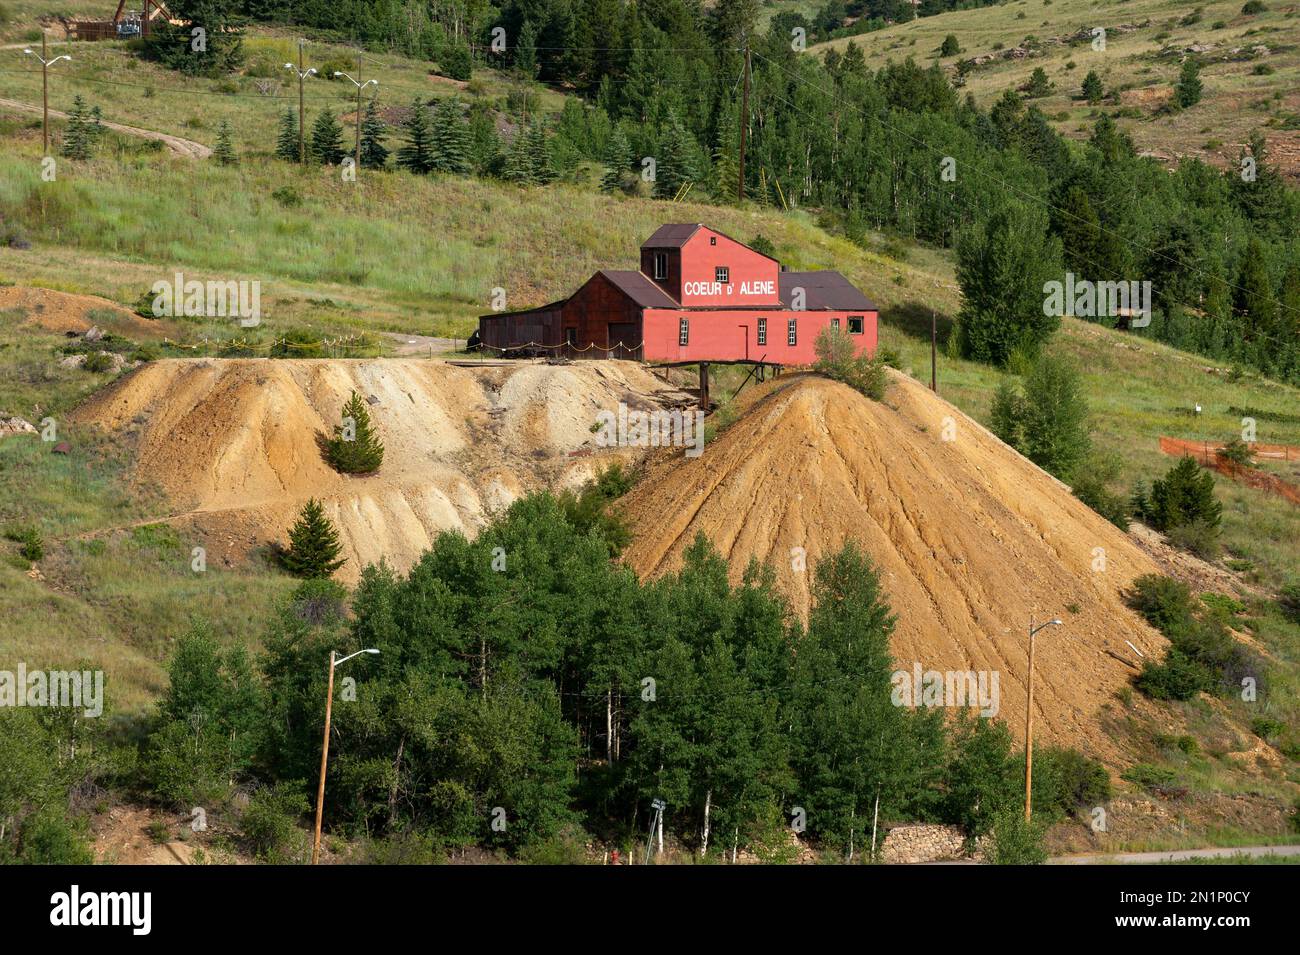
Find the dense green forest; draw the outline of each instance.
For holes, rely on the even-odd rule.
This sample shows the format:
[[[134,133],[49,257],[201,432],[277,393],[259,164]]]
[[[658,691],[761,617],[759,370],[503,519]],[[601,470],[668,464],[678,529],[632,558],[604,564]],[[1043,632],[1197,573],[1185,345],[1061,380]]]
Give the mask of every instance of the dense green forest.
[[[590,834],[629,848],[644,840],[651,800],[667,802],[665,829],[693,851],[727,855],[746,848],[775,859],[790,850],[791,827],[836,858],[863,852],[878,807],[880,819],[934,819],[961,825],[970,835],[1022,840],[1022,762],[1003,723],[985,719],[945,720],[944,709],[893,705],[889,640],[894,624],[870,559],[850,545],[813,568],[815,605],[806,626],[791,615],[766,568],[752,564],[739,587],[729,584],[726,563],[702,537],[690,548],[680,573],[644,583],[612,558],[619,534],[595,500],[539,493],[517,502],[473,541],[446,531],[406,576],[372,565],[351,595],[327,578],[305,580],[267,625],[260,656],[220,648],[207,622],[199,621],[176,644],[168,687],[153,717],[131,727],[69,718],[67,711],[0,713],[0,857],[49,862],[83,857],[77,795],[116,786],[183,813],[198,805],[213,819],[240,817],[248,846],[266,859],[286,858],[295,822],[306,820],[319,768],[329,651],[380,650],[346,663],[336,678],[326,820],[328,830],[420,855],[473,845],[536,858],[573,857]],[[1109,794],[1106,771],[1072,751],[1042,748],[1035,757],[1036,828]],[[238,794],[252,792],[252,803],[236,813]]]
[[[471,172],[531,184],[574,175],[584,162],[607,163],[606,189],[641,189],[646,157],[654,159],[653,194],[670,199],[689,186],[692,196],[728,204],[737,201],[742,84],[747,37],[752,60],[744,189],[746,202],[818,209],[825,224],[861,241],[869,229],[943,247],[962,247],[963,272],[990,280],[962,290],[968,302],[958,342],[968,356],[1005,363],[1016,350],[1034,351],[1053,330],[1056,316],[1042,316],[1043,282],[1069,273],[1089,281],[1151,282],[1154,302],[1149,324],[1135,332],[1224,361],[1250,365],[1282,380],[1300,380],[1300,196],[1286,186],[1256,135],[1236,168],[1221,172],[1197,160],[1182,160],[1173,171],[1137,154],[1131,140],[1103,113],[1086,142],[1066,141],[1031,103],[1010,89],[986,112],[960,96],[938,64],[925,69],[908,60],[870,69],[856,46],[818,58],[795,50],[790,31],[801,18],[780,13],[762,36],[753,29],[757,8],[753,0],[726,0],[710,10],[688,0],[593,0],[444,4],[185,1],[179,9],[196,19],[231,24],[246,18],[285,20],[376,45],[407,49],[467,78],[471,61],[505,70],[520,81],[505,107],[516,115],[516,133],[498,133],[487,105],[440,107],[431,118],[418,102],[400,130],[370,123],[368,155],[384,157],[382,137],[396,138],[394,162],[416,172]],[[195,54],[180,35],[155,37],[157,54],[183,68],[226,69],[238,60],[237,32]],[[539,80],[573,92],[558,115],[538,116],[526,85]],[[503,30],[499,53],[491,43],[496,28]]]

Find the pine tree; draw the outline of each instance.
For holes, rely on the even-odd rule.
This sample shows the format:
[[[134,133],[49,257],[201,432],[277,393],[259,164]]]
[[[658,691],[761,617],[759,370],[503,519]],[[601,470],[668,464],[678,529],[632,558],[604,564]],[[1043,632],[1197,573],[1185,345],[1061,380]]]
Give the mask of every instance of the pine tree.
[[[90,158],[95,140],[95,135],[86,105],[81,96],[77,95],[69,112],[61,150],[63,156],[70,159],[85,160]]]
[[[450,98],[442,101],[434,111],[431,127],[431,158],[433,170],[458,174],[468,173],[470,167],[468,156],[468,131],[462,116],[461,105],[457,99]]]
[[[1194,458],[1185,456],[1161,478],[1153,482],[1145,514],[1152,526],[1161,531],[1194,523],[1202,523],[1211,528],[1217,528],[1221,520],[1221,504],[1215,499],[1213,474],[1199,466]]]
[[[1199,76],[1199,65],[1195,57],[1188,57],[1184,62],[1180,73],[1180,77],[1175,87],[1175,99],[1179,107],[1184,109],[1189,108],[1200,101],[1203,93],[1203,84]]]
[[[670,112],[656,167],[655,195],[661,198],[674,199],[684,184],[694,181],[695,177],[693,154],[694,142],[674,113]]]
[[[1052,89],[1052,85],[1042,67],[1036,67],[1032,73],[1025,90],[1027,98],[1040,98],[1049,95]]]
[[[326,453],[327,461],[339,472],[351,474],[368,474],[379,470],[383,460],[384,449],[373,427],[365,401],[354,390],[343,408],[343,423],[335,428],[335,436],[327,442]]]
[[[514,68],[519,75],[530,80],[536,78],[538,72],[537,53],[536,47],[537,31],[530,20],[525,20],[520,30],[514,53]]]
[[[1090,104],[1095,105],[1101,102],[1104,96],[1104,87],[1100,77],[1096,71],[1089,71],[1082,84],[1082,93],[1085,100]]]
[[[361,165],[366,168],[381,169],[386,165],[389,151],[382,143],[388,125],[379,116],[376,100],[372,99],[367,103],[361,130]]]
[[[291,108],[286,108],[280,120],[275,152],[276,158],[286,162],[297,163],[299,158],[298,141],[298,120],[297,113]]]
[[[527,138],[528,151],[532,162],[532,175],[533,181],[541,185],[546,185],[554,181],[558,177],[545,129],[541,122],[533,122],[529,128]]]
[[[1085,190],[1080,186],[1071,186],[1067,191],[1059,209],[1053,210],[1056,221],[1055,231],[1061,237],[1065,261],[1074,274],[1083,276],[1092,275],[1097,267],[1101,234],[1100,220]],[[1097,276],[1103,280],[1110,276]]]
[[[530,185],[536,183],[534,158],[531,154],[529,131],[522,125],[516,132],[507,152],[503,172],[505,180],[521,185]]]
[[[328,578],[347,561],[338,557],[341,547],[337,530],[325,515],[321,503],[313,498],[304,505],[295,524],[290,531],[290,546],[280,552],[280,560],[285,569],[297,576],[305,578]]]
[[[331,110],[322,109],[313,125],[310,146],[310,153],[314,161],[326,165],[336,165],[341,162],[345,154],[342,145],[342,129]]]
[[[219,124],[217,141],[213,150],[212,157],[219,165],[226,166],[238,165],[239,159],[232,142],[232,131],[228,121],[224,120]]]
[[[1245,248],[1242,264],[1242,273],[1236,283],[1236,308],[1241,315],[1253,343],[1261,347],[1266,356],[1270,347],[1267,339],[1274,338],[1278,330],[1278,301],[1273,292],[1273,280],[1269,273],[1269,265],[1265,258],[1265,245],[1257,239],[1252,239]]]
[[[615,125],[607,141],[604,158],[606,171],[601,181],[601,191],[611,193],[621,189],[624,177],[631,165],[631,148],[621,126]]]
[[[398,166],[416,174],[426,174],[433,169],[432,135],[429,113],[425,104],[417,100],[412,103],[411,114],[404,123],[404,143],[398,150],[396,162]]]

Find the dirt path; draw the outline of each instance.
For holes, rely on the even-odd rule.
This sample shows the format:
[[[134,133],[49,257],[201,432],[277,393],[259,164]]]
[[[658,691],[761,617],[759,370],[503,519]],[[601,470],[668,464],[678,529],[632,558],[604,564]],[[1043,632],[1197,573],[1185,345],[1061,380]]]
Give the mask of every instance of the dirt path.
[[[113,131],[145,139],[160,141],[177,154],[188,158],[207,159],[213,151],[203,144],[164,133],[120,124],[107,121],[101,121],[104,127]],[[27,113],[41,114],[42,110],[40,106],[13,100],[0,98],[0,108],[7,108]],[[55,118],[66,118],[67,114],[61,111],[50,109],[49,114]]]
[[[1300,845],[1266,845],[1259,846],[1224,848],[1210,848],[1156,852],[1142,852],[1096,855],[1077,855],[1054,857],[1048,860],[1050,865],[1151,864],[1171,862],[1182,862],[1200,858],[1229,858],[1240,856],[1255,858],[1270,856],[1281,856],[1285,857],[1300,856]]]

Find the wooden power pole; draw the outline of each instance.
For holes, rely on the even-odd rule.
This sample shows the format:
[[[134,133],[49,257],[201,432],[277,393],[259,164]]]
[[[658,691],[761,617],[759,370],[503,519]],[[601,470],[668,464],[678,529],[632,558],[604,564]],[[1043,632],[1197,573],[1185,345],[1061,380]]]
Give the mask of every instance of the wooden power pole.
[[[329,745],[335,662],[335,652],[331,650],[330,656],[328,684],[325,714],[324,734],[315,818],[312,865],[318,864],[320,849],[323,807]]]
[[[305,164],[305,108],[304,87],[305,73],[303,69],[303,60],[304,56],[303,49],[304,45],[301,39],[299,45],[298,68],[297,68],[299,83],[299,164]]]
[[[49,155],[48,97],[48,72],[47,37],[42,27],[41,46],[41,54],[43,81],[43,155]]]
[[[937,392],[936,354],[937,350],[937,318],[934,310],[932,308],[931,367],[932,365],[931,382],[931,386],[932,392]]]
[[[748,115],[748,107],[750,83],[750,52],[749,39],[747,34],[745,44],[745,57],[743,77],[742,111],[740,128],[739,153],[738,202],[744,202],[745,184],[745,168]]]

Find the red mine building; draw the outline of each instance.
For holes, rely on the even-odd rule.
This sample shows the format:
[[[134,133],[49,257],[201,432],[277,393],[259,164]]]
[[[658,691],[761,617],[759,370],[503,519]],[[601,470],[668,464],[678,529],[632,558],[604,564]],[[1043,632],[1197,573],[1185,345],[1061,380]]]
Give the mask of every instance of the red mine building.
[[[821,330],[832,325],[850,334],[857,353],[874,353],[877,341],[878,308],[836,271],[787,272],[776,260],[701,224],[671,224],[661,227],[641,245],[639,270],[600,270],[568,298],[532,309],[481,316],[479,330],[480,343],[490,351],[564,355],[577,358],[620,358],[664,363],[748,361],[776,365],[807,365],[815,360],[813,344]]]

